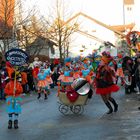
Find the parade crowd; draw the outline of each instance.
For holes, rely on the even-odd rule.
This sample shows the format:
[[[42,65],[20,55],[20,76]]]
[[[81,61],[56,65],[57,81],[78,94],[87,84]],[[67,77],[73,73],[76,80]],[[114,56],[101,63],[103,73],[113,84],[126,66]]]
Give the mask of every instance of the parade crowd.
[[[100,55],[95,50],[93,53],[86,57],[79,56],[74,58],[65,58],[63,63],[60,63],[58,59],[51,62],[47,61],[49,60],[44,60],[44,62],[40,61],[38,57],[35,57],[33,62],[19,67],[15,67],[11,65],[8,61],[1,60],[0,71],[0,100],[6,100],[8,107],[8,113],[9,117],[8,128],[11,129],[12,127],[13,113],[14,115],[14,126],[16,130],[18,127],[18,116],[21,112],[21,108],[17,101],[21,101],[20,100],[19,96],[23,94],[28,94],[37,93],[37,99],[40,99],[41,96],[44,96],[44,100],[48,99],[48,95],[50,94],[50,88],[54,88],[54,86],[58,86],[57,92],[57,96],[59,96],[60,92],[66,92],[72,91],[71,85],[76,79],[80,78],[84,78],[91,85],[91,89],[89,93],[90,94],[89,98],[91,98],[94,92],[100,95],[105,104],[109,110],[107,114],[118,111],[118,105],[114,98],[111,95],[112,92],[117,92],[120,88],[120,86],[124,86],[126,95],[135,92],[140,93],[140,56],[138,52],[135,57],[131,57],[123,54],[124,53],[118,53],[116,57],[111,56],[109,52],[105,51]],[[16,102],[16,106],[13,111],[13,103]],[[118,86],[118,81],[120,78],[121,85]],[[13,100],[12,96],[16,97],[16,100],[14,101]]]

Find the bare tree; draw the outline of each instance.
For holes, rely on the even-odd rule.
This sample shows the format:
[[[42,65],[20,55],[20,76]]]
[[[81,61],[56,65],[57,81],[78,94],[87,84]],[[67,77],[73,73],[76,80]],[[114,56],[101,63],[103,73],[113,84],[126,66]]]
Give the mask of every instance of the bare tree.
[[[7,48],[8,50],[9,48],[9,39],[12,38],[13,21],[14,10],[15,2],[14,0],[0,0],[0,38],[2,43],[1,43],[0,47],[2,54],[4,54]]]
[[[70,14],[69,16],[65,10],[65,8],[64,1],[60,0],[56,0],[56,7],[54,8],[52,7],[54,11],[54,14],[50,14],[49,16],[51,19],[52,20],[47,19],[46,22],[47,27],[46,30],[46,37],[47,35],[50,39],[54,40],[59,48],[60,60],[61,61],[63,61],[64,58],[69,56],[69,49],[70,45],[71,41],[70,43],[70,38],[72,34],[73,33],[77,30],[78,26],[77,21],[71,22],[66,24],[65,22],[65,18],[70,19],[68,18],[72,15]],[[52,17],[51,15],[56,15]]]
[[[30,47],[30,45],[37,37],[41,36],[41,28],[42,27],[38,26],[39,22],[39,19],[38,21],[35,15],[31,15],[30,19],[29,17],[29,22],[25,22],[27,23],[21,25],[19,29],[17,29],[16,34],[17,34],[17,38],[21,48],[26,49],[29,45]]]
[[[48,15],[47,19],[41,16],[36,16],[37,10],[34,8],[27,12],[25,16],[25,12],[22,7],[22,0],[17,0],[15,3],[15,0],[0,0],[1,1],[0,6],[0,38],[2,43],[1,43],[0,47],[2,54],[6,54],[4,53],[11,48],[10,44],[14,42],[16,43],[15,45],[19,46],[22,48],[26,49],[26,47],[29,47],[32,42],[36,40],[37,37],[46,38],[46,42],[48,42],[48,40],[51,40],[56,43],[56,44],[59,48],[60,58],[61,62],[66,56],[67,58],[69,54],[70,38],[71,34],[76,31],[77,27],[78,27],[76,23],[77,22],[71,23],[73,22],[65,24],[64,17],[65,17],[64,13],[66,13],[64,7],[65,9],[64,3],[60,0],[56,0],[56,5],[54,13],[55,12],[56,13],[55,17],[49,16]],[[36,55],[42,49],[38,47],[37,46],[38,50],[37,49],[35,53]]]
[[[40,55],[40,52],[42,55],[42,51],[45,51],[47,56],[49,56],[49,51],[50,49],[53,54],[54,52],[53,44],[54,45],[56,44],[48,38],[45,34],[45,26],[47,25],[43,24],[43,21],[41,16],[38,16],[38,18],[35,14],[30,17],[30,22],[27,22],[27,24],[24,24],[21,29],[17,32],[18,40],[18,41],[20,45],[20,47],[24,48],[27,52],[30,55],[35,56]]]
[[[28,14],[25,17],[25,13],[27,12],[23,11],[21,13],[22,7],[22,0],[0,0],[0,50],[2,53],[4,55],[6,51],[10,49],[12,47],[18,47],[17,37],[20,37],[18,35],[19,28],[25,24],[25,23],[29,22],[29,17],[30,17],[32,13],[32,9],[27,11]],[[23,16],[23,12],[24,14],[24,18],[22,18]]]

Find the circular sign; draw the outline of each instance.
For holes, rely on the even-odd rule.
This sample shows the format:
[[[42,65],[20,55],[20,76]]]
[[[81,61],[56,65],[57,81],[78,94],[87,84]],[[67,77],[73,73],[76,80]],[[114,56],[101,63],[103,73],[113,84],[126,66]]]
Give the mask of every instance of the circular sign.
[[[6,52],[5,56],[6,60],[10,62],[10,64],[12,64],[14,66],[21,66],[25,64],[25,62],[26,64],[28,60],[28,56],[25,51],[22,50],[17,48],[14,48]]]

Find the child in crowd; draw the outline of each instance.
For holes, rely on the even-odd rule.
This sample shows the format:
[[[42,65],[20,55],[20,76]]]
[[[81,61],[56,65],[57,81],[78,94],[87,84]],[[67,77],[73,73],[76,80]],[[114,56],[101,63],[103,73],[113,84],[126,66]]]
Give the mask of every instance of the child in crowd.
[[[43,92],[45,97],[44,99],[46,100],[47,98],[46,86],[48,85],[46,78],[46,74],[44,72],[45,69],[41,68],[40,69],[38,76],[38,85],[37,83],[38,91],[38,98],[37,96],[38,100],[41,96],[41,92]]]
[[[27,74],[26,70],[23,70],[21,73],[21,80],[22,78],[21,82],[23,89],[23,93],[27,94],[28,91],[27,86],[28,81],[27,78]]]
[[[14,115],[14,128],[17,129],[18,129],[18,117],[20,112],[21,114],[21,108],[20,103],[21,99],[20,96],[23,91],[23,89],[21,85],[21,83],[16,80],[15,72],[14,71],[11,75],[11,78],[9,82],[7,83],[5,88],[4,91],[7,96],[6,97],[7,106],[7,110],[9,117],[8,125],[8,129],[12,129],[13,113]]]

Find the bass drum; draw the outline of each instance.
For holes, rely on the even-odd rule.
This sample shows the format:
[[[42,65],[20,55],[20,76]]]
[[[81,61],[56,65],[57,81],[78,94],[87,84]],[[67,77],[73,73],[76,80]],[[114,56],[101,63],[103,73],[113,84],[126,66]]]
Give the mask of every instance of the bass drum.
[[[71,86],[72,86],[73,89],[80,95],[85,95],[89,93],[90,89],[90,83],[89,85],[88,81],[85,81],[87,80],[83,78],[79,78],[75,80],[74,81]]]

